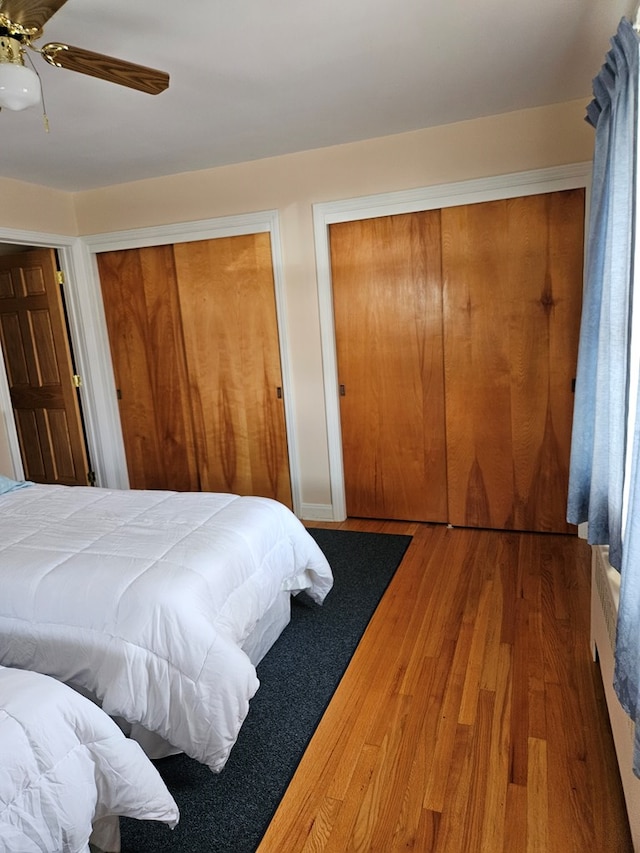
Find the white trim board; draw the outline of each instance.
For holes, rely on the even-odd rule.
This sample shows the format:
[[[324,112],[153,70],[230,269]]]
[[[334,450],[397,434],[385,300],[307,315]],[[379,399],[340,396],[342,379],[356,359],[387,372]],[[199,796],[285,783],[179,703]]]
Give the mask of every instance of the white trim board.
[[[402,191],[314,204],[313,213],[324,385],[333,520],[340,521],[346,519],[346,507],[339,402],[339,392],[328,231],[329,225],[336,223],[511,198],[590,186],[591,163],[579,163],[558,167],[517,173]]]
[[[81,238],[84,245],[94,253],[162,245],[257,233],[271,232],[278,227],[278,213],[275,209],[259,212],[178,223],[90,235]]]
[[[89,270],[88,285],[96,309],[100,311],[100,319],[94,327],[100,346],[110,353],[102,302],[96,255],[102,252],[211,239],[257,233],[269,233],[271,246],[283,392],[293,507],[295,513],[300,515],[301,505],[300,471],[291,370],[288,337],[287,312],[279,218],[277,209],[260,212],[152,227],[85,236],[81,239],[85,260],[85,268]],[[109,390],[104,386],[105,405],[109,402],[106,398],[108,393],[113,411],[118,416],[113,380]],[[126,462],[123,451],[117,454],[120,482],[126,477]]]

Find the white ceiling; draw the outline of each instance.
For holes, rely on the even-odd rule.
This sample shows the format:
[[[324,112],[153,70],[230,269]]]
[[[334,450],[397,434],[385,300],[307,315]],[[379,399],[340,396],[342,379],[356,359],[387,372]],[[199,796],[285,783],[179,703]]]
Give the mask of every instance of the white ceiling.
[[[41,42],[60,41],[166,71],[171,75],[170,89],[155,97],[70,71],[50,67],[34,53],[30,54],[42,80],[50,133],[45,133],[41,108],[0,113],[0,176],[72,191],[200,169],[352,141],[579,98],[589,99],[592,79],[599,70],[621,16],[635,17],[636,3],[623,0],[417,0],[185,0],[69,0],[48,22]]]

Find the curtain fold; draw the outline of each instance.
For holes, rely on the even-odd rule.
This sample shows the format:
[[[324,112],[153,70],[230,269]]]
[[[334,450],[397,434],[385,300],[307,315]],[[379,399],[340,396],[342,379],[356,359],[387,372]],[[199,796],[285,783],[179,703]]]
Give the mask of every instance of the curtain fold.
[[[611,565],[621,569],[622,518],[628,390],[631,288],[634,246],[636,147],[637,143],[638,37],[629,20],[622,18],[601,72],[593,83],[594,98],[587,110],[587,116],[596,132],[588,234],[587,257],[574,410],[567,519],[573,524],[588,522],[588,541],[592,544],[609,544]]]
[[[587,118],[596,130],[583,309],[576,386],[567,518],[572,523],[588,522],[588,541],[592,544],[609,544],[609,562],[622,573],[616,640],[614,686],[619,700],[635,724],[634,773],[640,777],[640,411],[629,413],[630,402],[639,409],[637,389],[630,386],[631,377],[638,384],[637,353],[630,353],[634,295],[634,268],[637,194],[639,38],[631,23],[625,18],[620,23],[604,65],[593,86],[594,98],[587,110]],[[633,424],[632,434],[627,434],[627,424]]]

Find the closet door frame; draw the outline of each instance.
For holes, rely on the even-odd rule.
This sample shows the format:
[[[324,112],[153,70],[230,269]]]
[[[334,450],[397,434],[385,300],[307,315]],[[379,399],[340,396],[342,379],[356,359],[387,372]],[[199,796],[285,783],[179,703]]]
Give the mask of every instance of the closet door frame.
[[[103,252],[183,243],[249,234],[268,233],[270,237],[283,388],[283,398],[293,507],[296,512],[300,505],[300,481],[296,435],[293,426],[293,395],[288,343],[286,329],[286,307],[279,219],[277,210],[268,210],[255,213],[178,223],[169,225],[125,230],[85,236],[76,241],[77,263],[83,269],[83,315],[92,317],[92,327],[96,332],[92,345],[96,355],[91,364],[105,364],[100,404],[105,418],[105,426],[100,437],[103,452],[112,460],[108,475],[97,484],[119,488],[129,488],[129,482],[108,337],[98,273],[97,255]]]
[[[292,427],[294,420],[294,405],[287,335],[286,305],[279,219],[277,209],[254,213],[172,224],[165,226],[149,227],[85,236],[80,240],[90,278],[89,287],[96,315],[101,315],[96,326],[104,356],[111,363],[108,338],[102,303],[97,261],[97,254],[104,252],[197,241],[259,233],[268,233],[270,237],[283,390],[283,397],[292,497],[294,512],[299,513],[301,505],[300,482],[297,444],[295,431]],[[128,484],[127,468],[120,428],[116,440],[112,442],[111,449],[117,461],[115,465],[119,482]],[[111,396],[118,423],[117,403],[115,392]]]
[[[436,209],[579,188],[585,188],[585,247],[589,216],[588,205],[592,163],[586,162],[556,167],[420,188],[313,204],[313,213],[324,388],[332,506],[332,521],[346,520],[346,507],[337,357],[332,292],[329,226],[336,223]]]

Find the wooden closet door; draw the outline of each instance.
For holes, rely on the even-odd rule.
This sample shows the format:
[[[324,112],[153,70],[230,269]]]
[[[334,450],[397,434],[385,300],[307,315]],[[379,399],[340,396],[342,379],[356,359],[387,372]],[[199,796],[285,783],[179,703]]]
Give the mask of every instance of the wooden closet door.
[[[583,264],[584,193],[582,189],[443,209],[442,213],[447,449],[449,521],[455,525],[556,532],[576,530],[565,521],[573,402],[572,385],[577,359]]]
[[[447,521],[447,503],[441,291],[440,211],[430,211],[411,215],[394,216],[330,225],[330,239],[334,309],[339,381],[345,389],[341,401],[341,421],[347,513],[351,516],[437,521]]]
[[[269,234],[263,233],[177,244],[174,250],[196,440],[201,483],[204,490],[257,495],[274,498],[291,507],[292,503],[284,411],[275,295]]]
[[[195,451],[185,356],[172,246],[159,246],[102,253],[97,258],[112,359],[119,399],[119,407],[130,485],[137,489],[172,489],[189,492],[200,488]]]

